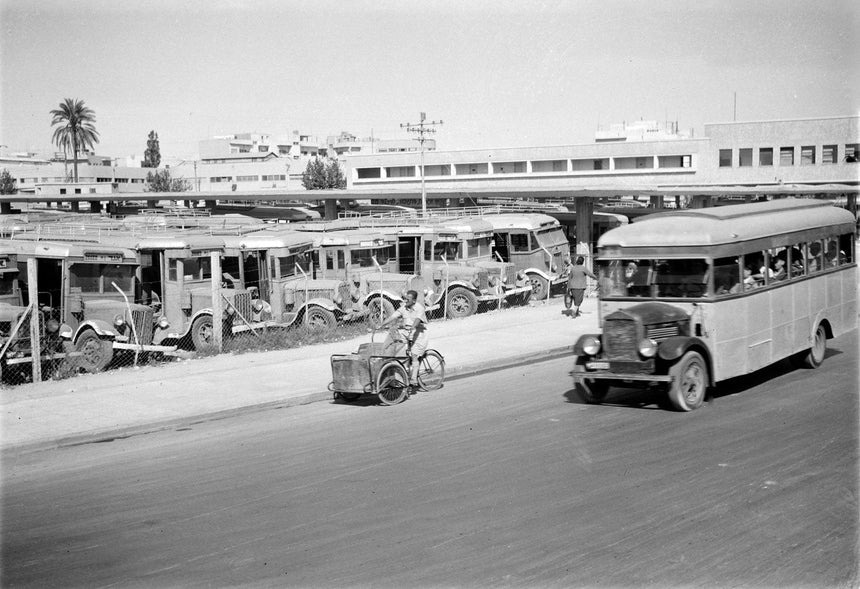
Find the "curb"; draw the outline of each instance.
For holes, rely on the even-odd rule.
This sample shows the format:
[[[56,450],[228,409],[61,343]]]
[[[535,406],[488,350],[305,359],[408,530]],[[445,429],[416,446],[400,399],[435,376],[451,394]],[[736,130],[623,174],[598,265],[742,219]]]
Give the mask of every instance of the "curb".
[[[332,401],[332,393],[327,390],[323,392],[315,392],[212,412],[181,417],[132,426],[77,434],[56,439],[16,444],[2,448],[3,453],[10,452],[21,454],[98,443],[105,443],[140,435],[165,431],[267,410],[294,407],[324,401]],[[572,354],[573,345],[546,349],[539,353],[530,353],[453,369],[446,374],[446,380],[451,381],[476,376],[497,370],[510,368],[552,360]]]

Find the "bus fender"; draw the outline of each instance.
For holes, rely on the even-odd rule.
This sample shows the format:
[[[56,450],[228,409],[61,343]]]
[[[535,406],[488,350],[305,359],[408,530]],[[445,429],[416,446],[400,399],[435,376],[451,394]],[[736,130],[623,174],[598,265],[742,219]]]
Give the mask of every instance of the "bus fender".
[[[310,308],[316,306],[323,308],[334,313],[341,312],[341,309],[330,299],[320,297],[310,299],[300,308],[300,312],[305,311]]]
[[[544,270],[537,268],[531,267],[521,271],[527,275],[531,274],[535,274],[548,281],[551,281],[558,278],[558,274],[549,274]]]
[[[449,291],[456,287],[462,287],[476,294],[480,294],[479,290],[471,281],[459,280],[460,279],[449,282],[447,286]]]
[[[74,340],[75,342],[86,330],[91,330],[101,337],[107,337],[112,339],[116,337],[117,333],[114,327],[108,322],[101,320],[87,320],[80,324],[75,335]]]
[[[673,361],[679,359],[689,350],[694,348],[702,354],[710,365],[710,355],[708,352],[708,347],[700,338],[691,336],[674,336],[661,341],[658,346],[658,350],[657,354],[660,359],[667,361]]]

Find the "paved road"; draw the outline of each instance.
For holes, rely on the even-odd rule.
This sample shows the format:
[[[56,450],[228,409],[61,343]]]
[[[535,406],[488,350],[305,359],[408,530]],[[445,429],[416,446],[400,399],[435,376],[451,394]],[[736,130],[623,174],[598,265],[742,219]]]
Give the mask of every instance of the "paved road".
[[[846,587],[857,584],[858,435],[857,334],[836,340],[823,370],[809,371],[777,366],[762,374],[731,383],[703,409],[685,414],[659,409],[654,398],[618,390],[604,406],[583,405],[571,389],[570,360],[555,360],[460,380],[394,407],[321,403],[242,416],[115,441],[20,455],[4,466],[2,585],[11,587],[346,586],[407,587],[781,586]]]

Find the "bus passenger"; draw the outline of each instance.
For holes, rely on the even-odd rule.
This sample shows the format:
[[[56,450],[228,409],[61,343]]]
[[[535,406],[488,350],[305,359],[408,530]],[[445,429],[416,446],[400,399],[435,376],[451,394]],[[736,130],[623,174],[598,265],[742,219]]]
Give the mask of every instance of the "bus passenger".
[[[744,278],[743,282],[745,290],[753,289],[759,286],[759,282],[753,273],[752,269],[749,267],[745,267],[743,273],[744,271]]]

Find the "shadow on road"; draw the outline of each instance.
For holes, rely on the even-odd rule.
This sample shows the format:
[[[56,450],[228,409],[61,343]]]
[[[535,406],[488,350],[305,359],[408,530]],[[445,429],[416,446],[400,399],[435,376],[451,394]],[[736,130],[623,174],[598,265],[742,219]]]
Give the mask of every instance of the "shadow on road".
[[[810,370],[796,365],[789,359],[784,359],[752,373],[722,381],[716,386],[708,389],[705,401],[707,403],[721,397],[737,394],[759,386],[771,380],[796,371],[801,372]],[[667,399],[664,386],[655,385],[644,388],[637,388],[611,387],[604,401],[598,405],[603,406],[655,410],[673,410]],[[572,387],[563,394],[566,402],[577,404],[588,404]],[[843,354],[839,349],[827,348],[825,356],[825,362],[829,358]]]

